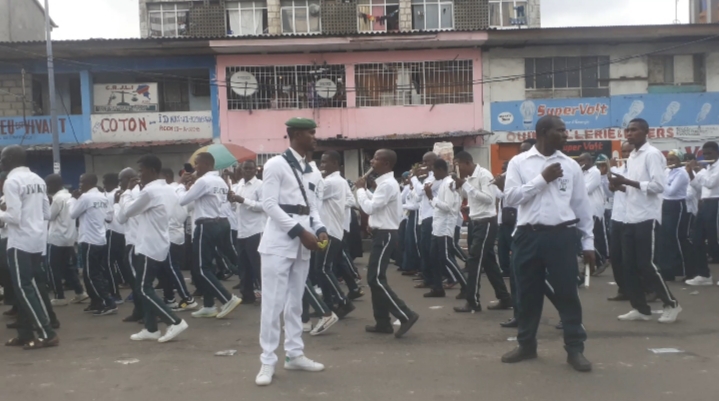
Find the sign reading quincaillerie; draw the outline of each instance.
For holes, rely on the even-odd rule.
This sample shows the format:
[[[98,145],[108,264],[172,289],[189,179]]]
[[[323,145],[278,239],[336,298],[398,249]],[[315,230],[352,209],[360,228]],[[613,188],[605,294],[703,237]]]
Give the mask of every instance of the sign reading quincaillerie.
[[[158,88],[156,83],[131,83],[127,84],[95,84],[93,100],[95,113],[107,113],[148,112],[155,112],[159,110],[158,104],[159,104]]]

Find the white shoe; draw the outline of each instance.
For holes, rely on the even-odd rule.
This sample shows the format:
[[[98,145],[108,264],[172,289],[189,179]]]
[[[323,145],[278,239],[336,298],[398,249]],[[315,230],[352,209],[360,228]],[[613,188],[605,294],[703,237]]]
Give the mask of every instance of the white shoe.
[[[70,302],[66,299],[52,299],[51,302],[52,306],[67,306],[69,303]]]
[[[314,361],[310,359],[303,355],[293,358],[286,357],[284,367],[287,370],[300,370],[312,372],[316,372],[323,371],[325,368],[323,364]]]
[[[143,329],[138,333],[131,335],[130,339],[134,341],[145,341],[149,340],[154,341],[158,341],[161,337],[161,332],[158,330],[154,332],[150,332],[146,329]]]
[[[318,322],[312,330],[311,329],[310,335],[315,336],[321,334],[326,331],[332,326],[340,320],[334,312],[328,317],[323,316]]]
[[[638,310],[634,309],[629,312],[629,313],[622,315],[618,316],[618,319],[622,321],[648,321],[652,319],[653,318],[649,315],[645,315],[641,313]]]
[[[709,286],[713,285],[713,280],[711,276],[707,277],[698,276],[694,278],[686,281],[685,283],[688,285],[695,286]]]
[[[178,303],[176,301],[168,302],[166,301],[165,303],[167,307],[168,307],[173,310],[177,309],[178,307]]]
[[[73,304],[77,304],[81,303],[86,300],[89,299],[89,295],[87,293],[83,293],[78,295],[77,295],[70,300],[70,303]]]
[[[183,320],[179,323],[174,325],[169,326],[166,332],[163,336],[158,339],[158,342],[164,343],[172,340],[187,329],[189,327],[185,320]]]
[[[214,318],[219,315],[218,314],[217,308],[213,307],[204,307],[197,311],[192,313],[192,317],[199,318]]]
[[[274,365],[267,365],[263,364],[260,371],[256,377],[256,384],[259,386],[266,386],[272,383],[272,379],[274,374],[275,369]]]
[[[303,323],[303,332],[307,333],[312,331],[313,327],[312,321],[307,321],[309,322]]]
[[[230,313],[238,306],[242,303],[242,299],[234,295],[233,296],[226,304],[224,304],[220,309],[220,311],[216,318],[220,319],[225,317]]]
[[[658,320],[659,323],[674,323],[677,318],[679,313],[684,309],[679,305],[676,307],[665,306],[662,315]]]

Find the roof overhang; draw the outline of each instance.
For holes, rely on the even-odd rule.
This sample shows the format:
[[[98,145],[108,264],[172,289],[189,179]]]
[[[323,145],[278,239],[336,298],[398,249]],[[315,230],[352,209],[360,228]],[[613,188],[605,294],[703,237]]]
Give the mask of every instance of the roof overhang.
[[[90,142],[78,144],[61,144],[61,150],[64,151],[90,153],[100,153],[104,151],[121,152],[130,152],[135,153],[139,151],[146,151],[150,152],[149,148],[164,147],[176,147],[199,148],[213,143],[213,139],[204,138],[202,139],[176,140],[156,141],[124,142]],[[52,151],[52,144],[43,144],[41,145],[29,145],[25,146],[26,150],[30,152],[48,152]]]
[[[396,134],[361,138],[345,138],[341,137],[325,138],[317,138],[319,150],[323,150],[334,149],[338,150],[349,149],[370,149],[387,148],[391,149],[408,148],[418,148],[433,147],[434,143],[439,142],[451,142],[457,146],[462,146],[469,139],[471,140],[481,136],[491,135],[491,132],[483,130],[476,130],[474,131],[461,131],[437,133]]]

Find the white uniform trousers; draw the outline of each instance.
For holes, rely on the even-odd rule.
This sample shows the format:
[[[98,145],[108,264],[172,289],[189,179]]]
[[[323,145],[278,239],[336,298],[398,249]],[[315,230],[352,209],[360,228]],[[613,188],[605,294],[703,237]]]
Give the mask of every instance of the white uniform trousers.
[[[303,355],[304,344],[302,338],[302,299],[309,270],[310,260],[302,260],[300,255],[301,247],[295,260],[275,255],[261,254],[262,297],[261,310],[260,343],[263,351],[261,357],[262,364],[275,365],[278,359],[275,351],[279,345],[281,328],[280,315],[284,311],[285,338],[284,347],[286,356],[293,358]]]

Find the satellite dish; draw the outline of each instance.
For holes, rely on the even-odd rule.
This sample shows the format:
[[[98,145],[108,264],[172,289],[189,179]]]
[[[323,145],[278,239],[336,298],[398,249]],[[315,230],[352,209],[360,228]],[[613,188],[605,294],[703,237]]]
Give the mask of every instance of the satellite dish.
[[[332,98],[336,95],[337,91],[337,85],[331,80],[327,78],[323,78],[315,81],[315,91],[319,97],[327,99]]]
[[[320,13],[321,8],[320,7],[318,4],[310,4],[309,7],[309,12],[311,16],[318,16]]]
[[[240,96],[245,97],[251,96],[257,92],[258,88],[258,84],[257,80],[254,75],[249,72],[245,71],[238,71],[233,74],[230,78],[230,86],[233,92]]]

